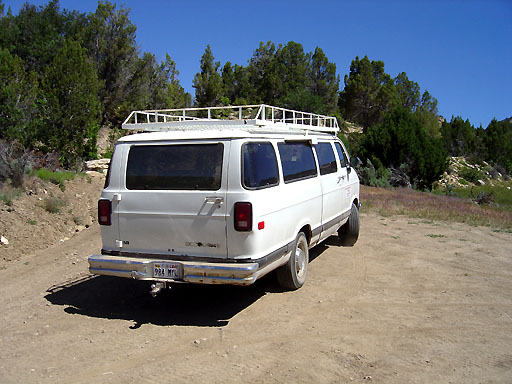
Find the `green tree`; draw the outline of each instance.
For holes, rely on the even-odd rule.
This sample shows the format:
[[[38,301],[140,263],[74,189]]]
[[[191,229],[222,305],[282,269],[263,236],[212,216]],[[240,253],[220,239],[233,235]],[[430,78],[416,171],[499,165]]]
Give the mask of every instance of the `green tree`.
[[[52,0],[42,7],[37,7],[26,2],[20,10],[17,16],[10,14],[2,18],[0,32],[0,45],[5,48],[9,49],[11,53],[19,57],[23,60],[28,71],[35,71],[40,73],[51,61],[57,49],[62,45],[65,22],[65,18],[60,11],[58,0]]]
[[[486,129],[485,134],[483,138],[487,153],[487,161],[492,161],[505,167],[508,173],[512,173],[512,123],[511,119],[500,121],[493,119]]]
[[[156,106],[161,105],[165,108],[181,108],[187,106],[187,99],[190,95],[188,97],[180,83],[178,78],[179,72],[176,68],[176,64],[167,53],[166,58],[164,62],[161,63],[159,68],[154,71],[158,74],[155,77],[159,80],[154,83],[152,91],[151,103]]]
[[[98,76],[102,83],[99,94],[103,108],[102,125],[117,124],[125,118],[126,111],[119,111],[118,107],[128,99],[136,99],[132,92],[139,93],[139,90],[132,88],[130,85],[140,60],[137,53],[135,37],[136,27],[129,19],[129,10],[123,7],[117,9],[115,4],[106,1],[99,2],[96,11],[90,14],[87,27],[84,33],[84,40],[90,56],[94,60]]]
[[[0,89],[0,138],[6,138],[17,141],[25,147],[32,147],[36,141],[41,122],[40,115],[40,96],[36,72],[25,72],[24,63],[19,57],[11,55],[7,49],[0,48],[0,82],[2,86]]]
[[[440,140],[427,135],[418,118],[407,110],[401,107],[397,107],[385,115],[382,123],[369,128],[364,138],[363,149],[363,156],[376,164],[381,162],[383,166],[399,168],[402,164],[406,164],[408,169],[408,175],[418,188],[431,188],[432,185],[447,168],[446,153]]]
[[[100,121],[100,104],[98,97],[99,84],[94,66],[88,61],[86,51],[78,42],[71,40],[66,40],[62,48],[58,50],[54,59],[46,71],[42,84],[47,98],[48,106],[47,119],[42,138],[50,150],[56,150],[60,152],[63,165],[68,166],[74,165],[80,159],[88,159],[96,157],[96,136]]]
[[[465,121],[460,117],[452,117],[451,122],[443,122],[441,128],[441,132],[445,148],[450,156],[467,156],[473,153],[476,147],[476,130],[467,119]]]
[[[315,96],[320,98],[323,108],[314,112],[331,115],[335,113],[337,109],[338,99],[338,94],[340,78],[336,73],[336,64],[330,63],[321,48],[316,47],[311,62],[311,93]]]
[[[235,64],[234,66],[228,61],[222,69],[223,95],[227,97],[232,105],[244,105],[248,104],[251,98],[252,86],[250,82],[248,68]]]
[[[344,118],[357,123],[361,125],[365,131],[371,126],[380,122],[385,114],[390,111],[394,103],[395,92],[391,78],[384,70],[384,63],[381,61],[370,61],[366,55],[363,59],[356,58],[352,61],[349,74],[344,77],[344,88],[340,94],[339,104],[341,112]]]
[[[275,59],[276,51],[275,44],[270,41],[266,43],[260,42],[259,46],[254,52],[248,64],[249,79],[252,89],[250,96],[251,103],[257,103],[264,102],[268,104],[276,104],[276,100],[283,94],[282,86],[282,82],[280,81]]]
[[[309,58],[304,52],[303,46],[295,42],[291,41],[283,46],[279,46],[274,58],[277,75],[276,81],[278,94],[275,94],[275,103],[292,109],[304,109],[303,97],[307,94],[308,90],[309,81],[308,77],[309,73]],[[302,93],[301,97],[296,97],[297,93]]]
[[[306,53],[301,44],[291,41],[284,45],[276,46],[269,40],[266,44],[262,42],[254,52],[247,68],[249,88],[241,79],[246,80],[241,76],[235,76],[239,89],[238,97],[247,98],[253,103],[263,102],[269,104],[277,105],[287,108],[312,112],[334,114],[337,109],[337,103],[339,83],[339,78],[336,74],[336,67],[334,63],[330,63],[321,49],[317,47],[314,53]],[[238,72],[243,74],[243,70]]]
[[[421,97],[420,103],[418,107],[415,112],[416,116],[417,116],[429,135],[436,138],[441,138],[440,126],[441,126],[437,107],[438,103],[437,99],[431,96],[428,91],[424,91]]]
[[[420,103],[420,86],[416,82],[409,80],[405,72],[401,72],[394,80],[395,89],[396,91],[399,105],[408,110],[412,112],[416,111]]]
[[[195,75],[193,82],[193,87],[195,88],[196,102],[199,107],[216,106],[220,104],[220,101],[223,96],[223,86],[222,79],[219,72],[220,63],[215,61],[209,44],[207,46],[201,59],[200,66],[200,72]]]
[[[232,102],[236,99],[236,81],[234,69],[228,60],[222,68],[221,74],[223,86],[223,94]]]

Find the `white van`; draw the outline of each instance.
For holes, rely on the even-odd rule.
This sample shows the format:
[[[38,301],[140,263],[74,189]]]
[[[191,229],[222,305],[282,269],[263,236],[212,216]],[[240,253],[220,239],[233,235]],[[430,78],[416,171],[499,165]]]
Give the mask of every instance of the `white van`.
[[[133,111],[122,126],[126,129],[152,131],[125,136],[117,142],[98,207],[98,216],[103,242],[101,255],[93,255],[88,258],[91,273],[153,281],[153,295],[169,283],[177,282],[248,285],[275,269],[280,283],[286,289],[299,289],[306,280],[309,258],[309,249],[336,233],[344,245],[354,245],[359,235],[359,180],[354,168],[358,159],[350,161],[344,145],[335,135],[339,129],[335,118],[263,105],[252,106],[212,108],[194,108],[159,111]]]

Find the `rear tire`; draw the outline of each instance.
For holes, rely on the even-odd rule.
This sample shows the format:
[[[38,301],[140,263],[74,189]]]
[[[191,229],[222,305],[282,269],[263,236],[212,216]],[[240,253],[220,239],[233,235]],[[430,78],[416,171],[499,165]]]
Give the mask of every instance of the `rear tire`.
[[[296,238],[294,247],[287,263],[276,270],[277,279],[282,288],[289,290],[295,290],[300,288],[304,283],[306,279],[309,260],[309,251],[307,239],[303,232],[299,232]]]
[[[340,241],[343,246],[353,246],[357,242],[359,234],[359,226],[360,228],[359,219],[359,211],[354,203],[352,204],[350,216],[345,224],[341,226],[338,230],[338,234]]]

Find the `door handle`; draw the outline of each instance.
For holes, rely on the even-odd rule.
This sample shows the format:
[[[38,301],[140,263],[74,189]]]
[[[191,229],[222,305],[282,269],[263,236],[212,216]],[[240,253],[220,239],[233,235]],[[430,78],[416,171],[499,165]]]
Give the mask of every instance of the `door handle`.
[[[213,203],[219,205],[219,206],[223,204],[223,197],[220,197],[213,196],[209,197],[206,197],[205,200],[206,203]]]
[[[345,175],[341,175],[343,176],[339,176],[338,179],[338,183],[342,180],[346,179],[345,178]]]

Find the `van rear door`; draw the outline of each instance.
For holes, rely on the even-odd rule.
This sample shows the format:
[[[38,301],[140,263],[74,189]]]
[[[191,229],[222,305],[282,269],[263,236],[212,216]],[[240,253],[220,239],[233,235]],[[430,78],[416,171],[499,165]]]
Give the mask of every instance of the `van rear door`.
[[[221,258],[227,258],[226,233],[226,208],[227,166],[230,144],[229,139],[197,142],[134,143],[129,146],[122,169],[121,198],[117,206],[120,238],[117,244],[123,253],[140,253]]]

